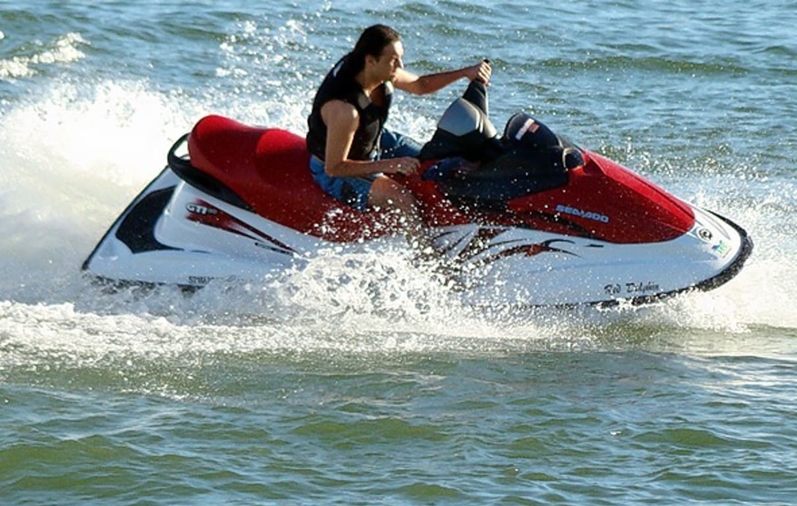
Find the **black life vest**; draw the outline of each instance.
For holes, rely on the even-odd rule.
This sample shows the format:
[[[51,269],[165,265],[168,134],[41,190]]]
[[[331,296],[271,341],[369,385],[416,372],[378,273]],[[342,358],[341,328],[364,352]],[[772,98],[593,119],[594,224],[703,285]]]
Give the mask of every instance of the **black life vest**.
[[[343,57],[333,68],[324,79],[315,97],[311,113],[308,118],[307,148],[311,154],[323,160],[325,156],[327,136],[327,127],[321,115],[321,108],[331,100],[341,100],[355,107],[359,115],[359,123],[348,156],[351,160],[372,160],[376,154],[382,129],[387,119],[392,98],[393,86],[390,82],[383,83],[375,92],[384,94],[384,104],[380,106],[373,103],[356,80],[352,72],[347,67],[347,57]]]

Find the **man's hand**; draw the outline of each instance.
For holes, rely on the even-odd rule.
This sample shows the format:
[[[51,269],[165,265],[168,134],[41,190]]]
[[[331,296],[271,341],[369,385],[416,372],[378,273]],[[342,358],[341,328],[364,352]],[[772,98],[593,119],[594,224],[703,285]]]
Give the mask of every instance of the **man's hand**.
[[[466,75],[471,81],[476,80],[482,82],[485,86],[489,86],[492,69],[488,60],[483,60],[482,62],[466,69]]]
[[[387,160],[389,162],[388,167],[382,172],[389,173],[410,174],[416,172],[420,166],[420,163],[418,159],[410,157],[402,157],[398,158]]]

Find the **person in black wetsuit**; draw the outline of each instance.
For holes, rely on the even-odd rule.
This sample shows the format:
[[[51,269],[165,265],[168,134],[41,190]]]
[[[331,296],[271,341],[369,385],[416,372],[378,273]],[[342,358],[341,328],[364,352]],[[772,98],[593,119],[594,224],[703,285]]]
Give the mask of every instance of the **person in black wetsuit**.
[[[411,239],[424,240],[414,198],[396,181],[384,175],[391,173],[413,173],[420,165],[417,157],[421,147],[413,140],[385,129],[394,87],[407,92],[420,95],[434,92],[462,78],[477,79],[488,85],[491,74],[490,64],[486,61],[456,70],[419,76],[404,69],[403,60],[404,50],[400,36],[395,30],[384,25],[374,25],[364,30],[353,50],[342,58],[326,76],[316,94],[308,121],[307,145],[311,155],[310,169],[316,182],[331,196],[362,211],[372,208],[393,209],[400,213]]]

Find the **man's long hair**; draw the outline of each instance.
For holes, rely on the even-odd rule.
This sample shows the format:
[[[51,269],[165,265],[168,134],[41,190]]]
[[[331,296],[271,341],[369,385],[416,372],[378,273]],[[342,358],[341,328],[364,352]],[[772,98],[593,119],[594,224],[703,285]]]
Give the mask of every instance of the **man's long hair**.
[[[385,47],[393,43],[401,40],[400,34],[393,29],[385,25],[379,24],[368,27],[364,30],[360,36],[353,50],[346,58],[347,67],[352,76],[360,72],[365,66],[365,60],[367,56],[372,56],[378,58],[382,53]]]

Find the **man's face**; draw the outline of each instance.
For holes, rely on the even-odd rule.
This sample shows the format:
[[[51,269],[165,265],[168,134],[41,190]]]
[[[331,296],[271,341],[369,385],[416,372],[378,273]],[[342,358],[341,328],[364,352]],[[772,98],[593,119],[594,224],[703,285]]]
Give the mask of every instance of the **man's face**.
[[[376,61],[375,67],[380,77],[384,77],[385,81],[394,79],[396,75],[397,70],[403,68],[403,63],[402,59],[404,54],[404,50],[401,41],[396,41],[386,46],[383,50],[381,55]]]

